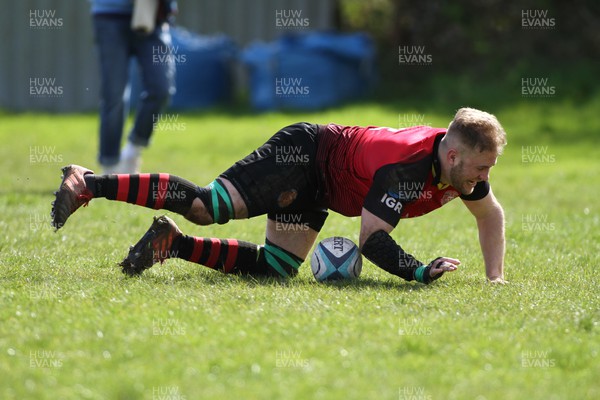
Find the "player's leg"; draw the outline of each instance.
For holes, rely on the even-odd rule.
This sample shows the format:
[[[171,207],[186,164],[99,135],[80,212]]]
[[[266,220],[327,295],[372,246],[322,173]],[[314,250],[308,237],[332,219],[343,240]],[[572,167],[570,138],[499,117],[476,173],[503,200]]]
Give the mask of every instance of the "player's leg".
[[[208,252],[201,257],[181,257],[210,267],[214,264],[208,260],[224,260],[223,272],[237,272],[288,277],[295,275],[298,268],[307,255],[327,216],[327,212],[324,206],[316,169],[316,142],[317,126],[305,123],[298,123],[282,129],[265,144],[219,176],[238,192],[246,206],[246,217],[268,214],[267,232],[264,246],[243,243],[243,254],[249,254],[246,260],[254,258],[255,262],[227,262],[227,255],[222,251],[228,251],[230,244],[207,238],[188,238],[188,250],[186,254],[191,254],[192,243],[196,245],[196,254],[209,248]],[[240,247],[233,246],[234,252],[239,251]],[[215,252],[221,254],[215,257]]]
[[[120,264],[123,268],[123,272],[133,276],[139,274],[156,263],[172,258],[179,258],[203,265],[226,273],[243,272],[257,263],[259,246],[255,244],[234,239],[224,239],[205,237],[197,237],[184,235],[172,219],[164,216],[155,219],[149,229],[135,246],[131,247],[128,255]]]
[[[102,176],[86,175],[84,178],[86,186],[91,192],[94,198],[102,197],[110,200],[121,201],[157,210],[163,209],[177,213],[200,225],[208,225],[214,223],[222,224],[232,219],[245,217],[245,205],[236,188],[230,185],[226,180],[219,177],[205,187],[201,187],[192,182],[178,176],[165,173],[158,174],[121,174]]]
[[[282,168],[277,178],[268,171],[274,170],[268,167],[270,160],[265,158],[255,161],[241,169],[235,166],[221,175],[216,184],[210,185],[210,199],[195,198],[185,217],[199,224],[223,221],[221,216],[227,214],[227,202],[231,203],[236,219],[268,213],[265,245],[260,245],[235,239],[225,239],[183,235],[172,220],[167,217],[156,219],[148,231],[132,249],[121,264],[124,272],[132,275],[140,273],[154,264],[169,258],[180,258],[226,273],[236,273],[284,277],[294,276],[307,255],[328,215],[327,210],[320,205],[317,186],[309,176],[305,168]],[[258,178],[250,180],[250,174]],[[302,208],[308,211],[294,211]],[[266,174],[255,174],[262,171]]]
[[[182,235],[172,247],[177,251],[172,254],[176,257],[200,264],[225,273],[234,273],[249,274],[255,276],[291,277],[296,275],[300,266],[308,254],[314,242],[328,215],[325,209],[303,212],[272,213],[268,214],[265,245],[258,245],[233,239],[202,238]]]
[[[301,264],[306,258],[318,235],[328,215],[325,209],[300,212],[278,213],[269,213],[267,223],[265,244],[262,249],[262,255],[264,259],[264,264],[259,266],[265,272],[270,273],[275,272],[281,277],[295,276]]]
[[[167,174],[130,174],[96,175],[90,170],[73,164],[63,168],[63,179],[52,208],[52,224],[57,230],[62,227],[71,214],[94,198],[103,197],[107,199],[126,202],[154,209],[164,209],[175,212],[200,225],[215,223],[223,224],[229,220],[256,216],[283,209],[297,209],[316,200],[319,192],[314,163],[316,158],[316,125],[300,123],[282,129],[265,144],[235,164],[206,187],[201,187],[178,176]],[[280,156],[286,152],[295,152],[293,162]]]
[[[185,259],[227,273],[233,272],[280,276],[293,276],[310,249],[327,216],[327,212],[323,207],[314,167],[316,148],[312,145],[314,141],[315,127],[309,124],[297,124],[283,129],[263,146],[233,166],[219,177],[221,188],[214,189],[211,193],[215,198],[210,206],[202,206],[208,202],[195,199],[186,218],[203,225],[207,220],[220,221],[222,215],[227,214],[227,208],[219,197],[224,188],[235,211],[235,217],[240,218],[268,214],[267,234],[264,246],[232,239],[187,236],[177,233],[174,227],[170,228],[173,235],[157,235],[166,237],[175,236],[164,255]],[[163,249],[164,240],[154,239],[153,227],[132,250],[124,262],[124,272],[142,270],[149,267],[152,263],[140,269],[136,267],[138,259],[147,259],[139,249]],[[299,162],[280,165],[282,150],[301,149],[302,153]],[[156,262],[164,259],[160,257],[149,261]],[[147,245],[151,242],[161,243],[156,245]]]
[[[262,276],[290,277],[296,275],[299,267],[306,257],[327,217],[327,210],[316,210],[316,211],[270,214],[267,222],[266,241],[263,246],[235,239],[225,239],[189,236],[183,234],[172,220],[165,216],[155,219],[150,228],[137,244],[131,248],[129,254],[121,263],[124,272],[130,275],[136,275],[156,264],[170,258],[178,258],[199,264],[224,273],[235,273]]]
[[[233,218],[246,218],[248,214],[244,200],[237,189],[226,178],[218,178],[206,187],[201,187],[183,178],[165,173],[159,174],[130,174],[96,175],[90,170],[76,165],[71,165],[63,168],[63,180],[54,200],[52,212],[52,224],[57,229],[62,227],[71,214],[94,198],[105,198],[111,200],[126,202],[154,209],[164,209],[175,212],[200,225],[206,225],[214,223],[224,223]]]

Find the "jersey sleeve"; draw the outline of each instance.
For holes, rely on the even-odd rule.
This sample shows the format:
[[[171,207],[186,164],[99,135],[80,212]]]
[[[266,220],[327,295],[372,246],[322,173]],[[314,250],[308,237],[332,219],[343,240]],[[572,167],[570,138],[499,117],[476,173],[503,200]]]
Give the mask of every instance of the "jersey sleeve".
[[[472,193],[468,195],[461,195],[460,198],[464,200],[470,201],[474,201],[482,199],[487,196],[490,190],[490,186],[488,181],[479,181],[475,186]]]
[[[398,223],[400,219],[402,204],[399,200],[395,199],[391,193],[382,188],[377,185],[373,184],[366,197],[363,207],[368,211],[392,226],[395,227]]]
[[[412,164],[388,164],[377,170],[374,176],[372,184],[365,198],[363,206],[365,209],[395,228],[401,217],[402,209],[407,202],[412,201],[416,192],[415,188],[423,187],[423,178],[418,165]]]

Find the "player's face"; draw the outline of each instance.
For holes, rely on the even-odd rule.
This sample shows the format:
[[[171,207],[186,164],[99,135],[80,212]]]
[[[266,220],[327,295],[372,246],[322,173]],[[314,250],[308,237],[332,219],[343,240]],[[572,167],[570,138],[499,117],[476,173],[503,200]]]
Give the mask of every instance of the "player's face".
[[[486,152],[468,151],[459,158],[457,163],[450,168],[450,184],[462,194],[465,195],[471,194],[476,184],[481,181],[487,181],[489,178],[490,169],[496,164],[497,154],[493,152]]]

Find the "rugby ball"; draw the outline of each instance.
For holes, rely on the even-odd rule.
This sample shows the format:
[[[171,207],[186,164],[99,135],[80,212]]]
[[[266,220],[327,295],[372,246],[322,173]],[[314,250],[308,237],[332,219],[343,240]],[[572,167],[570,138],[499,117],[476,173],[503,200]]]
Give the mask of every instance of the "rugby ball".
[[[358,278],[362,270],[362,257],[358,248],[351,240],[343,237],[331,237],[325,239],[318,243],[311,257],[311,269],[316,280],[320,282],[347,279]]]

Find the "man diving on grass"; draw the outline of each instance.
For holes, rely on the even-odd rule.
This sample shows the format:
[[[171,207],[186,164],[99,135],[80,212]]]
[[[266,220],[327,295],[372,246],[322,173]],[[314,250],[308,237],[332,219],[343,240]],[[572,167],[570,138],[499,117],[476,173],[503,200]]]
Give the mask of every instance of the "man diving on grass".
[[[294,276],[312,247],[331,210],[350,217],[361,216],[359,244],[362,254],[379,267],[408,281],[414,280],[427,284],[456,269],[461,262],[453,257],[435,257],[429,264],[419,261],[397,244],[390,234],[402,219],[424,215],[459,197],[476,219],[487,280],[504,284],[504,213],[489,184],[489,174],[506,144],[506,135],[498,120],[489,113],[471,108],[460,108],[447,129],[418,126],[402,129],[316,124],[301,122],[281,129],[263,145],[230,167],[207,186],[199,186],[180,177],[165,173],[96,175],[89,169],[74,165],[63,167],[63,178],[52,207],[52,224],[57,231],[77,209],[97,197],[130,203],[145,207],[172,211],[201,226],[226,223],[230,220],[267,216],[266,236],[264,246],[239,240],[185,235],[168,216],[155,217],[151,226],[120,264],[126,274],[135,275],[168,258],[176,257],[223,272],[282,277]],[[309,229],[277,229],[276,221],[283,220],[301,224]]]

